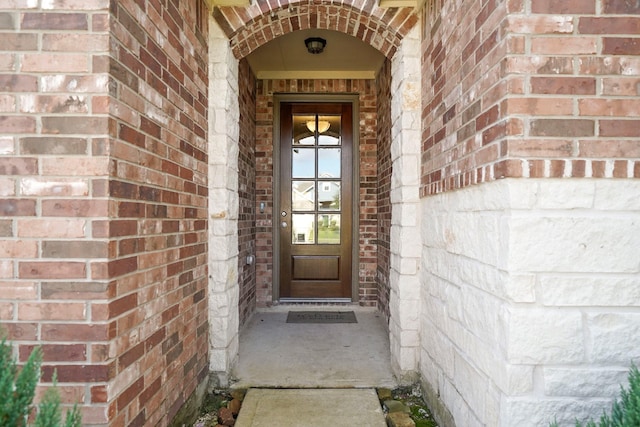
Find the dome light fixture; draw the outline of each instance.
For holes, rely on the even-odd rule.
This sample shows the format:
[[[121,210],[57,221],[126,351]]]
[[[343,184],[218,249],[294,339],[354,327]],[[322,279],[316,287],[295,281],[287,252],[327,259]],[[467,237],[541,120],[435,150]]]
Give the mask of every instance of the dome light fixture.
[[[317,54],[322,53],[326,45],[326,40],[322,38],[316,37],[311,37],[306,39],[305,40],[305,44],[309,53],[313,54]]]
[[[329,128],[330,126],[330,122],[325,120],[318,120],[318,133],[322,133],[326,132]],[[316,125],[315,120],[310,120],[306,122],[306,126],[309,131],[315,133],[316,127]]]

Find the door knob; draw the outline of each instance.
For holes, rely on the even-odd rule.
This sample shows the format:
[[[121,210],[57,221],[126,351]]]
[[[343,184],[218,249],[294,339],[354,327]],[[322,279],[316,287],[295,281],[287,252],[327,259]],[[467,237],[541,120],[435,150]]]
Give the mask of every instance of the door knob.
[[[283,228],[287,228],[288,225],[286,221],[282,221],[281,223],[281,227]]]

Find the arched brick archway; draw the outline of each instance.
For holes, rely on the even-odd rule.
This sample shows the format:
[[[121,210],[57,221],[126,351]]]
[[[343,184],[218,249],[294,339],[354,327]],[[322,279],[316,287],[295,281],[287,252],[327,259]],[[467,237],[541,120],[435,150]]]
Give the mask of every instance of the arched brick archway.
[[[228,37],[234,56],[239,59],[244,58],[260,46],[280,36],[294,31],[308,29],[325,29],[343,32],[359,39],[377,49],[388,58],[392,58],[402,40],[418,21],[418,17],[413,8],[381,8],[375,5],[378,2],[358,0],[332,1],[283,1],[281,6],[273,7],[272,1],[262,1],[247,8],[215,8],[213,12],[214,18]]]
[[[307,29],[324,29],[342,32],[353,36],[379,50],[389,61],[385,72],[388,88],[381,96],[385,97],[390,118],[384,124],[389,134],[387,148],[392,172],[387,193],[390,230],[388,234],[387,249],[391,261],[387,264],[389,329],[392,352],[392,364],[396,373],[407,379],[417,371],[418,353],[418,285],[416,269],[409,266],[420,264],[414,250],[420,235],[417,211],[419,202],[420,48],[418,28],[419,16],[413,8],[379,8],[377,0],[347,0],[343,2],[329,1],[293,1],[271,8],[271,1],[259,2],[247,8],[229,7],[214,8],[212,15],[210,46],[210,90],[216,90],[216,96],[210,98],[210,176],[218,178],[211,183],[210,216],[214,233],[210,246],[225,249],[210,255],[209,270],[217,273],[210,276],[210,324],[215,325],[210,336],[211,351],[210,370],[223,382],[237,355],[239,326],[243,320],[238,317],[239,302],[245,298],[238,286],[242,275],[243,254],[237,251],[237,236],[230,231],[237,227],[239,222],[237,189],[238,175],[238,145],[242,144],[242,122],[238,98],[246,98],[241,81],[248,66],[241,61],[257,48],[287,33]],[[281,91],[304,93],[340,91],[345,92],[359,92],[356,88],[371,86],[367,81],[338,80],[315,81],[278,80],[263,84],[266,95]],[[261,111],[254,130],[271,145],[272,125],[270,107],[257,102],[257,109]],[[259,184],[271,188],[271,164],[267,160],[254,164],[266,181]],[[255,218],[265,233],[270,236],[270,219]],[[371,129],[370,118],[360,114],[361,132]],[[217,212],[216,206],[230,206],[227,212]],[[374,145],[379,142],[374,130],[372,141]],[[372,272],[375,283],[376,268],[374,259]],[[226,234],[215,235],[216,230],[226,230]],[[392,203],[395,220],[390,219]],[[262,250],[259,237],[256,251]],[[363,262],[361,254],[361,284]],[[374,229],[372,239],[377,239]]]

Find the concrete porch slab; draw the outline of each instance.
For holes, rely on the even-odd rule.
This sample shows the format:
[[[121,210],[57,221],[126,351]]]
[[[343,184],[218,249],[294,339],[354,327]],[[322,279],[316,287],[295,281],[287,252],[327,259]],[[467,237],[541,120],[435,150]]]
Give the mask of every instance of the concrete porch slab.
[[[301,311],[305,306],[280,306],[271,309],[262,309],[256,312],[240,334],[240,346],[237,364],[232,370],[231,387],[248,389],[253,387],[274,388],[370,388],[377,387],[394,388],[398,385],[391,369],[388,330],[384,317],[374,309],[354,306],[327,307],[309,306],[309,310],[354,310],[358,323],[334,324],[304,324],[286,323],[288,310]]]
[[[356,427],[386,427],[386,422],[375,389],[250,389],[245,396],[241,409],[235,424],[236,427]]]

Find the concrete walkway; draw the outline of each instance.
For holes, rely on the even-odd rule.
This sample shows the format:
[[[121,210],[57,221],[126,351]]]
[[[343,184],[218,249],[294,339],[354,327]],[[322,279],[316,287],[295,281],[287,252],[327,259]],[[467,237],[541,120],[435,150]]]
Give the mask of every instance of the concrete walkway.
[[[388,332],[384,317],[374,309],[351,306],[281,306],[256,312],[240,336],[239,362],[232,371],[232,388],[248,389],[236,422],[235,427],[385,427],[386,423],[375,388],[380,387],[392,389],[398,385],[391,371]],[[288,310],[297,311],[310,310],[355,311],[357,323],[332,324],[306,324],[286,323]]]
[[[283,389],[250,389],[245,398],[239,415],[235,423],[235,427],[386,427],[386,422],[375,389],[307,389],[303,390]]]

